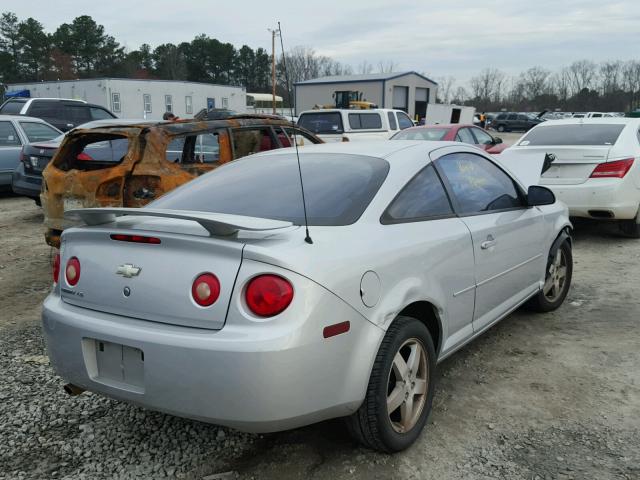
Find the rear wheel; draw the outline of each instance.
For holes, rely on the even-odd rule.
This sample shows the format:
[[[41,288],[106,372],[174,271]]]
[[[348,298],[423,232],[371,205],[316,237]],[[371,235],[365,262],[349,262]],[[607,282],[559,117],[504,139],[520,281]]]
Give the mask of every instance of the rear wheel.
[[[544,286],[540,292],[530,301],[529,305],[538,312],[548,312],[556,309],[562,304],[568,293],[571,284],[573,263],[572,262],[572,253],[569,241],[565,240],[549,260],[547,270]]]
[[[362,444],[373,449],[389,453],[406,449],[417,439],[425,425],[432,404],[434,387],[435,351],[431,337],[425,325],[416,319],[409,317],[398,317],[389,328],[382,343],[374,363],[365,399],[360,408],[351,416],[347,418],[347,425],[352,435]]]
[[[634,238],[640,238],[640,208],[635,218],[630,220],[624,220],[619,222],[619,227],[623,234],[629,237]]]

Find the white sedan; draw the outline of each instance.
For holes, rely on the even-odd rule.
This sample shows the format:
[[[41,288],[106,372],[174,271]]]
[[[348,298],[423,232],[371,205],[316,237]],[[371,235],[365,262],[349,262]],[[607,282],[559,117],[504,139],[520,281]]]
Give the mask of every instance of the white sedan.
[[[552,162],[550,167],[542,176],[540,183],[551,189],[559,200],[567,204],[571,216],[618,221],[622,231],[631,237],[640,238],[640,118],[608,118],[570,119],[545,122],[535,127],[525,135],[512,147],[505,151],[515,160],[520,156],[522,161],[527,161],[525,157],[538,158],[545,153]]]
[[[80,209],[66,214],[81,217],[88,226],[65,229],[54,271],[55,287],[43,306],[43,325],[51,363],[68,383],[65,390],[75,394],[85,389],[158,410],[250,431],[276,431],[345,416],[352,432],[365,446],[388,452],[401,450],[412,444],[425,426],[433,399],[437,364],[526,302],[543,313],[559,307],[567,295],[573,270],[567,208],[547,189],[513,175],[500,162],[478,149],[455,142],[396,141],[340,143],[308,146],[300,154],[300,171],[293,149],[275,150],[233,161],[173,191],[144,208]],[[309,229],[306,234],[299,174],[303,176]],[[542,165],[540,160],[536,175],[528,177],[535,184]]]

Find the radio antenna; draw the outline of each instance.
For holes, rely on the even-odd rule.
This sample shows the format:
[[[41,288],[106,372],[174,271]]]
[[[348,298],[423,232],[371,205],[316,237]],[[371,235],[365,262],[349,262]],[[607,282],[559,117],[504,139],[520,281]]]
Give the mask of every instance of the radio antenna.
[[[286,57],[283,43],[283,39],[280,22],[278,20],[278,30],[280,39],[282,54],[283,67],[285,78],[288,102],[290,107],[291,122],[298,169],[302,198],[305,227],[305,242],[309,244],[313,244],[309,231],[309,227],[303,181],[297,138],[295,126],[293,104],[291,100],[291,93],[287,67],[286,66]]]

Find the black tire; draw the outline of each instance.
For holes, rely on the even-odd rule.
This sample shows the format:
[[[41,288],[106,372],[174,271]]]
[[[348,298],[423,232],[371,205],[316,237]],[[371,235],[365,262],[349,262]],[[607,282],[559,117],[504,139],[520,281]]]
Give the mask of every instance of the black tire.
[[[347,427],[354,438],[366,447],[386,453],[398,452],[411,446],[419,436],[425,425],[432,406],[434,387],[436,360],[435,350],[431,336],[425,325],[413,317],[398,316],[388,329],[382,342],[374,363],[365,398],[359,409],[352,415],[346,418]],[[408,431],[400,433],[394,429],[390,415],[387,411],[387,399],[391,372],[395,356],[406,343],[418,340],[425,354],[426,362],[426,391],[421,411],[414,424]]]
[[[635,218],[630,220],[623,220],[618,223],[619,228],[622,233],[626,236],[632,238],[640,238],[640,208]]]
[[[497,131],[502,133],[507,131],[505,125],[501,125],[503,124],[497,126]]]
[[[558,249],[555,256],[551,259],[551,253],[549,258],[545,281],[545,287],[549,281],[554,269],[552,267],[558,255],[563,255],[566,263],[566,275],[558,294],[550,298],[543,288],[535,297],[529,301],[528,306],[532,309],[539,312],[548,312],[559,308],[564,301],[567,295],[571,285],[573,267],[571,246],[569,241],[565,240]]]

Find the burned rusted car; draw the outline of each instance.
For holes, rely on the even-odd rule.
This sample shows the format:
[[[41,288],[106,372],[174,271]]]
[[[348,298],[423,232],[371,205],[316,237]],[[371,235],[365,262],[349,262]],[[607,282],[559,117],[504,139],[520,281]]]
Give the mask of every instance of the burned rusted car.
[[[323,143],[313,133],[273,116],[238,115],[224,119],[205,121],[152,122],[132,125],[118,125],[89,129],[79,129],[69,134],[43,173],[43,185],[40,197],[44,211],[47,243],[58,248],[62,231],[73,224],[63,216],[65,210],[87,207],[141,207],[180,185],[231,160],[262,151],[293,146],[294,136],[299,147],[311,143]]]

